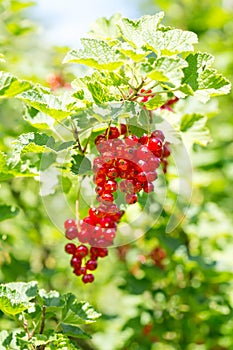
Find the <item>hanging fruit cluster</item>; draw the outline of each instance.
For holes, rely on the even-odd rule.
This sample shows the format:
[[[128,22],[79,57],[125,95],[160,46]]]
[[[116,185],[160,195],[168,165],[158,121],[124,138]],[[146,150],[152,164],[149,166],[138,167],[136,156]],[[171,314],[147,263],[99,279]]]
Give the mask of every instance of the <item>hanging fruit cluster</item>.
[[[93,168],[95,188],[97,195],[98,206],[90,208],[88,216],[76,223],[73,219],[66,220],[64,224],[66,238],[70,240],[77,239],[82,245],[76,245],[69,242],[65,247],[65,251],[72,255],[71,264],[75,275],[82,276],[83,283],[90,283],[94,281],[94,275],[90,272],[96,269],[98,264],[97,260],[108,255],[107,247],[113,245],[116,234],[117,226],[124,213],[114,202],[118,192],[124,193],[125,204],[133,204],[137,202],[140,192],[150,193],[154,190],[154,186],[153,182],[157,179],[157,169],[162,163],[164,172],[166,172],[167,162],[166,158],[170,155],[169,145],[165,140],[163,132],[159,130],[154,131],[149,135],[143,134],[140,138],[130,132],[126,124],[121,124],[119,128],[115,126],[109,126],[104,133],[97,136],[95,140],[95,144],[99,154],[93,161]]]

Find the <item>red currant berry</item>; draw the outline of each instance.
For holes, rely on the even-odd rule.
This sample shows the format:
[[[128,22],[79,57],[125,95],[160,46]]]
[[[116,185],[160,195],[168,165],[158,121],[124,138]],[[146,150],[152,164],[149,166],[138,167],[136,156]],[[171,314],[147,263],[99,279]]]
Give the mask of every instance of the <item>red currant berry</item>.
[[[104,238],[109,241],[113,241],[114,237],[115,239],[116,233],[116,229],[112,228],[107,228],[109,229],[105,229],[104,232]]]
[[[67,219],[64,223],[64,228],[67,229],[71,227],[76,227],[76,223],[75,220],[71,219]]]
[[[159,151],[161,150],[163,145],[162,144],[162,143],[161,139],[153,137],[151,137],[148,143],[148,147],[150,151],[154,152]]]
[[[144,192],[149,193],[153,192],[154,188],[154,185],[153,184],[149,182],[150,183],[146,183],[144,187]]]
[[[164,133],[160,130],[156,130],[152,132],[151,137],[152,138],[158,138],[162,141],[166,140],[165,139]]]
[[[107,248],[98,248],[98,257],[103,258],[107,256],[108,254],[108,252]]]
[[[105,136],[109,138],[107,139],[114,139],[119,137],[120,136],[120,132],[118,128],[114,126],[112,126],[108,129],[106,129],[105,135],[107,135]]]
[[[105,192],[105,194],[104,192],[101,196],[101,200],[105,202],[113,202],[114,200],[114,198],[112,194],[110,193]]]
[[[151,152],[148,148],[147,146],[143,145],[139,147],[137,151],[137,157],[138,159],[147,160],[150,156],[151,158]]]
[[[118,171],[116,167],[112,167],[110,168],[109,168],[106,175],[110,178],[113,179],[117,177],[118,177]]]
[[[83,283],[86,283],[84,284],[88,283],[92,283],[94,280],[94,275],[92,274],[85,274],[82,278]]]
[[[124,172],[125,170],[126,172],[129,167],[129,162],[127,160],[123,159],[120,159],[116,162],[116,166],[119,170]]]
[[[155,171],[151,171],[147,173],[147,178],[148,182],[152,182],[156,180],[157,178],[157,173]]]
[[[86,263],[86,266],[87,270],[91,270],[92,271],[96,269],[98,264],[96,260],[90,259],[92,260],[88,260]]]
[[[81,245],[76,248],[75,256],[81,258],[83,258],[87,256],[88,254],[88,249],[85,245]]]
[[[114,180],[108,180],[105,182],[104,189],[107,192],[114,192],[116,191],[118,186],[116,181]]]
[[[82,263],[81,259],[75,256],[73,256],[70,262],[71,266],[78,269],[81,268],[81,263]]]
[[[147,173],[143,172],[140,172],[137,176],[137,180],[141,183],[143,184],[147,182]]]
[[[73,225],[71,228],[70,226],[67,230],[66,228],[65,234],[66,238],[70,240],[74,240],[73,239],[78,237],[78,231],[76,226],[74,227]]]
[[[143,145],[146,145],[148,142],[148,135],[147,134],[143,134],[139,139],[139,143]]]
[[[128,204],[132,204],[136,203],[138,199],[136,194],[126,194],[126,195],[125,199]]]
[[[76,245],[72,243],[69,243],[65,245],[65,249],[66,253],[70,254],[74,254],[76,250]]]
[[[137,136],[135,135],[130,135],[126,137],[125,140],[126,145],[131,146],[129,147],[134,147],[138,142],[139,140]]]
[[[120,131],[121,135],[123,135],[127,133],[127,128],[126,124],[120,124]]]
[[[169,148],[169,144],[167,141],[164,145],[163,150],[163,157],[167,158],[168,157],[170,156],[171,152]]]

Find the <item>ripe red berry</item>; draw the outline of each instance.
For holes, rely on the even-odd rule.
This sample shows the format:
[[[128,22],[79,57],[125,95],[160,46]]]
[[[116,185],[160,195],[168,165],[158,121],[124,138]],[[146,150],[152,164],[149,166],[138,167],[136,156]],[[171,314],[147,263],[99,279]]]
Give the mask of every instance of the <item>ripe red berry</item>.
[[[107,192],[114,192],[116,191],[118,186],[116,181],[114,180],[107,180],[104,185],[104,190]]]
[[[146,183],[147,181],[147,173],[143,172],[140,172],[137,176],[137,180],[141,183]]]
[[[112,167],[108,169],[106,175],[111,179],[113,179],[117,177],[118,175],[118,171],[116,167]]]
[[[151,183],[149,182],[145,184],[144,188],[144,192],[149,193],[153,192],[154,188],[154,185]]]
[[[139,140],[137,136],[135,135],[130,135],[125,138],[125,143],[129,146],[133,147],[137,144]]]
[[[114,139],[119,137],[120,136],[120,132],[118,128],[114,126],[112,126],[108,129],[106,129],[105,135],[107,135],[105,136],[109,138],[107,139]]]
[[[88,283],[92,283],[94,280],[94,275],[92,274],[85,274],[82,278],[83,283],[86,283],[84,284]]]
[[[151,152],[148,148],[147,146],[143,145],[139,147],[137,151],[137,155],[138,159],[147,160],[151,157]]]
[[[128,204],[132,204],[136,203],[138,199],[136,194],[126,194],[126,195],[125,199]]]
[[[73,239],[78,237],[78,231],[76,225],[75,227],[73,226],[68,228],[67,228],[65,232],[65,235],[67,239],[72,240],[73,240]]]
[[[74,254],[76,250],[76,245],[72,243],[68,243],[65,245],[65,249],[66,253],[70,254]]]
[[[164,145],[163,150],[163,157],[167,158],[168,157],[170,156],[171,152],[169,147],[169,143],[167,141]]]
[[[104,192],[101,196],[101,200],[105,202],[113,202],[114,200],[114,198],[112,194],[110,193]]]
[[[127,128],[126,124],[120,124],[120,131],[121,135],[123,135],[127,133]]]
[[[152,136],[149,140],[148,145],[149,150],[153,152],[159,151],[161,150],[163,145],[162,146],[162,142],[161,139],[153,137]]]
[[[164,133],[160,130],[156,130],[152,132],[151,135],[152,138],[158,138],[162,141],[166,140],[165,139]]]
[[[81,259],[75,256],[73,256],[70,262],[71,266],[77,269],[81,268],[81,263],[82,263]]]
[[[143,145],[146,145],[148,142],[148,136],[149,135],[146,134],[142,135],[139,139],[139,143]]]
[[[81,245],[76,248],[75,256],[81,258],[83,258],[87,256],[88,254],[88,249],[85,245]]]
[[[157,175],[156,171],[151,171],[147,173],[147,178],[148,182],[152,182],[156,180],[157,179]]]
[[[71,227],[76,227],[76,223],[75,220],[71,219],[67,219],[64,223],[64,228],[67,229]]]
[[[96,260],[92,259],[90,261],[89,259],[86,263],[86,268],[87,270],[91,270],[92,271],[96,269],[98,264]]]

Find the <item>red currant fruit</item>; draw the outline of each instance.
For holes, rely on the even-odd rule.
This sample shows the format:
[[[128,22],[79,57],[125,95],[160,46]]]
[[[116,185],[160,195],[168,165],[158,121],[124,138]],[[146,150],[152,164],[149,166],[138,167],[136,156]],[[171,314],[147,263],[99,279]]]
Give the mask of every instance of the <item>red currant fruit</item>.
[[[71,227],[76,227],[76,223],[75,220],[71,219],[67,219],[64,223],[64,228],[67,229]]]
[[[76,226],[74,227],[73,225],[71,228],[70,226],[67,230],[66,228],[65,234],[66,238],[70,240],[74,240],[73,239],[78,237],[78,231]]]
[[[65,245],[65,249],[66,253],[74,255],[73,254],[75,253],[76,249],[76,245],[72,243],[69,243]]]
[[[98,264],[96,260],[90,259],[92,260],[88,260],[86,263],[86,266],[87,270],[91,270],[92,271],[96,269]]]

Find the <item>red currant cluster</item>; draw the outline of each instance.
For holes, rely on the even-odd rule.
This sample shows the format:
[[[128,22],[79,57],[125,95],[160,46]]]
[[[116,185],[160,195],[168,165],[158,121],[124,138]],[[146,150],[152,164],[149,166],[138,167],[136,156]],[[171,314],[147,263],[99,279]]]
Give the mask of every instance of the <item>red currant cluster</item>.
[[[98,264],[97,260],[104,257],[108,255],[108,251],[107,248],[90,247],[90,250],[86,245],[82,244],[77,246],[73,243],[68,243],[65,247],[65,251],[72,256],[70,263],[73,268],[73,271],[76,276],[81,276],[82,274],[82,279],[83,283],[92,283],[94,280],[94,275],[88,271],[93,271],[97,269]],[[67,219],[64,224],[66,231],[66,237],[70,239],[79,238],[79,232],[77,228],[76,222],[72,219]],[[83,263],[83,260],[87,260]]]
[[[121,130],[114,126],[107,129],[104,134],[97,136],[95,143],[100,155],[95,158],[93,166],[94,176],[94,181],[96,185],[96,191],[98,195],[97,200],[101,202],[113,202],[114,198],[113,194],[118,189],[125,194],[125,199],[126,203],[131,204],[135,203],[138,199],[137,194],[142,190],[147,193],[152,192],[154,188],[153,181],[157,179],[157,174],[156,170],[162,161],[164,165],[164,169],[166,172],[166,164],[165,160],[170,154],[168,143],[164,142],[164,135],[161,130],[156,130],[150,135],[144,134],[139,138],[135,135],[131,134],[127,136],[127,125],[121,124]],[[118,138],[123,135],[122,139]]]
[[[107,128],[103,134],[97,136],[95,140],[96,147],[100,154],[95,158],[93,163],[94,181],[96,185],[97,201],[100,202],[99,207],[91,207],[89,210],[89,215],[76,224],[74,220],[70,219],[66,220],[64,225],[66,237],[71,240],[77,238],[82,245],[77,246],[72,243],[68,243],[65,248],[67,253],[72,254],[71,265],[74,269],[74,273],[78,276],[83,275],[82,280],[84,283],[93,282],[94,278],[93,274],[87,273],[89,269],[91,272],[97,268],[97,258],[106,256],[108,253],[107,247],[112,246],[116,235],[117,224],[124,213],[114,202],[115,198],[114,196],[117,190],[125,194],[125,200],[127,204],[132,204],[138,201],[138,193],[142,190],[147,193],[152,192],[154,188],[153,182],[157,177],[157,169],[162,161],[164,165],[165,158],[169,156],[170,152],[163,133],[159,130],[155,130],[151,135],[144,134],[139,138],[135,135],[129,133],[128,127],[124,124],[121,124],[120,129],[114,126]],[[83,266],[82,259],[86,260],[89,255],[89,258]],[[90,244],[90,251],[88,248],[85,244]]]

